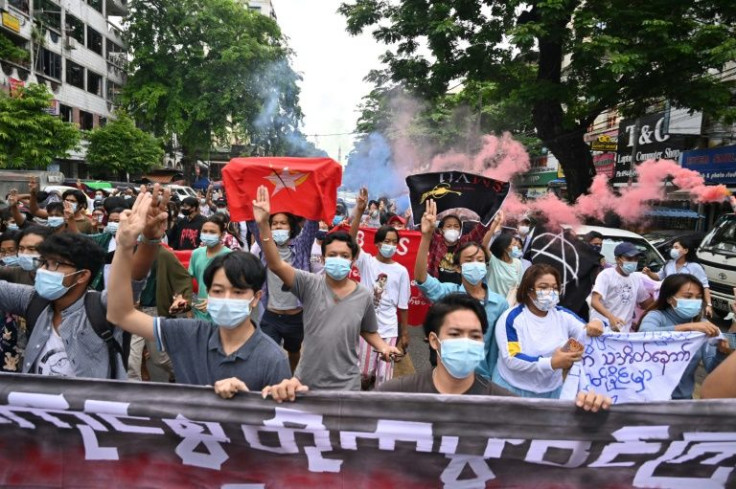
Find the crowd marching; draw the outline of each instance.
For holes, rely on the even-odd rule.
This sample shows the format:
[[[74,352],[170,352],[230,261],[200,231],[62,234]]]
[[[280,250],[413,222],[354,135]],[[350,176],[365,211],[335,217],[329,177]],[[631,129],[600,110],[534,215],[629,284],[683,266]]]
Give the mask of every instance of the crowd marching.
[[[410,211],[400,216],[390,199],[369,200],[368,189],[361,189],[353,209],[338,200],[334,222],[327,223],[284,212],[271,213],[269,190],[261,185],[252,204],[253,221],[231,222],[224,190],[211,188],[197,196],[179,200],[157,185],[108,195],[98,190],[91,196],[76,188],[62,194],[41,192],[32,180],[28,196],[10,192],[2,215],[0,305],[4,320],[1,340],[2,371],[61,376],[147,380],[147,359],[166,371],[171,382],[212,386],[219,397],[230,398],[243,391],[259,391],[279,402],[292,401],[305,390],[369,390],[414,393],[464,394],[559,398],[566,372],[583,357],[582,345],[605,332],[696,331],[715,338],[721,330],[708,320],[713,315],[707,277],[694,258],[694,244],[682,239],[673,245],[670,262],[658,273],[638,268],[640,250],[625,241],[615,248],[615,263],[606,263],[601,254],[602,237],[595,232],[580,239],[600,256],[588,304],[574,312],[559,305],[564,292],[558,268],[528,260],[536,219],[528,215],[513,223],[499,211],[489,225],[469,224],[452,212],[438,219],[436,203],[429,198],[415,227]],[[736,397],[736,358],[726,341],[706,343],[694,356],[672,395],[674,399],[693,398],[696,368],[702,363],[708,373],[701,397]],[[431,357],[429,365],[415,365],[417,373],[395,377],[394,366],[409,352],[409,312],[411,277],[431,305],[422,326]],[[394,259],[403,234],[413,228],[421,234],[413,273]],[[590,391],[578,393],[576,404],[586,410],[608,409],[612,399]],[[375,256],[358,244],[360,228],[374,228]]]

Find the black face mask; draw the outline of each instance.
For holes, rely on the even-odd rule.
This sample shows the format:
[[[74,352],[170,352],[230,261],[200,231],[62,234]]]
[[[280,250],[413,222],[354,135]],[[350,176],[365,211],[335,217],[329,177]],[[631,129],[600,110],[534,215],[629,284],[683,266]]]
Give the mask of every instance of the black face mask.
[[[192,212],[192,209],[182,209],[184,208],[180,209],[180,213],[185,216],[189,216]]]
[[[595,252],[600,253],[601,253],[602,247],[601,245],[590,245]]]
[[[317,240],[322,241],[324,240],[327,234],[327,231],[325,230],[319,230],[318,232],[317,230],[316,238]]]

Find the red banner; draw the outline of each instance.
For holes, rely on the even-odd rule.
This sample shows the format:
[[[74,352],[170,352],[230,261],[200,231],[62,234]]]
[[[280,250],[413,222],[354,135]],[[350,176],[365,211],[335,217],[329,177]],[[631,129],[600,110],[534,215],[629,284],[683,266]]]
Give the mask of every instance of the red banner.
[[[414,281],[414,268],[421,235],[419,231],[407,231],[403,230],[399,232],[400,238],[394,260],[406,267],[409,273],[411,281],[411,295],[409,305],[409,324],[415,326],[423,324],[428,309],[431,304],[419,290]],[[374,243],[374,239],[377,229],[373,228],[360,228],[357,239],[362,249],[374,256],[379,252]],[[351,277],[357,281],[360,281],[360,275],[354,267]]]
[[[228,200],[228,204],[232,221],[247,221],[253,219],[252,202],[255,198],[258,187],[264,185],[269,189],[271,208],[271,213],[288,212],[308,219],[332,222],[337,204],[337,190],[341,183],[342,175],[342,166],[330,158],[298,158],[274,157],[272,158],[234,158],[224,168],[222,173]]]

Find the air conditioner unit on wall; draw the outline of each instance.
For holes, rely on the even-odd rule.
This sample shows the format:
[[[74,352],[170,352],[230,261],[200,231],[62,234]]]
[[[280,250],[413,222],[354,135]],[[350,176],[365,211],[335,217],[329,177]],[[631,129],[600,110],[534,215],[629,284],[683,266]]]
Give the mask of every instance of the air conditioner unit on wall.
[[[68,50],[72,50],[77,48],[77,42],[74,38],[68,37],[66,37],[65,40],[64,44],[64,48]]]

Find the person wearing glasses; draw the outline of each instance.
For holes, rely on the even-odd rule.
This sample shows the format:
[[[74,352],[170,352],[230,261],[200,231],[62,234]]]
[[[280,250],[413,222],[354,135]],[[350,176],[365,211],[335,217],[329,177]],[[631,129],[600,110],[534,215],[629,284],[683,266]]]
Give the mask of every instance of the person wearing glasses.
[[[88,237],[73,233],[58,233],[47,237],[37,248],[38,256],[33,286],[23,285],[0,281],[0,310],[25,318],[35,294],[49,302],[38,317],[29,335],[22,366],[23,373],[77,377],[127,379],[121,356],[116,354],[114,375],[105,341],[96,334],[88,318],[85,298],[90,282],[97,274],[104,263],[105,251]],[[134,282],[134,295],[139,296],[159,246],[158,236],[166,215],[167,194],[158,205],[151,207],[132,266],[132,275]],[[107,308],[107,293],[103,291],[99,307]],[[123,333],[117,329],[113,334],[119,343]]]
[[[587,324],[572,312],[558,305],[560,298],[560,276],[556,269],[546,264],[536,264],[527,269],[517,290],[517,305],[503,313],[496,324],[495,335],[499,351],[498,361],[492,375],[494,383],[522,397],[549,398],[559,398],[563,382],[563,371],[570,368],[574,362],[581,360],[583,352],[582,348],[565,348],[569,340],[573,339],[583,345],[587,336],[600,336],[605,326],[602,320],[594,319]]]

